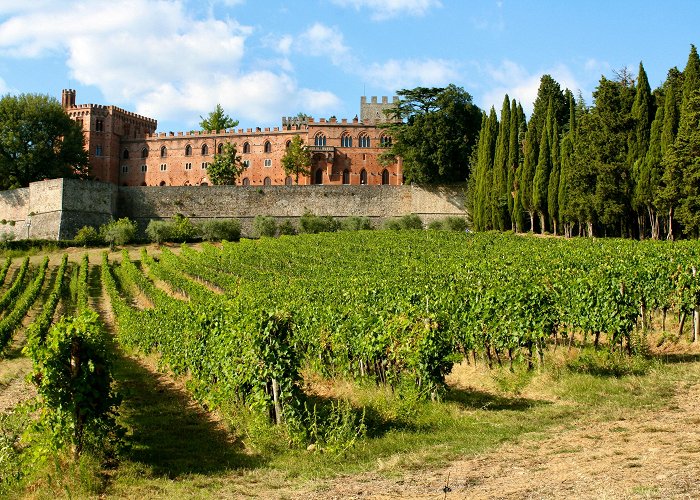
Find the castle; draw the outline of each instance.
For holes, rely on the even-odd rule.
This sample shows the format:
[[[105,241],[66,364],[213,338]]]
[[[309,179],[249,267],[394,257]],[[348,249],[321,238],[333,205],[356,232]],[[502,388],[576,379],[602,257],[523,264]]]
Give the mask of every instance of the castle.
[[[69,116],[82,126],[89,158],[89,175],[92,179],[123,186],[205,186],[210,184],[207,174],[207,169],[215,154],[222,151],[224,143],[235,143],[246,169],[237,181],[237,185],[248,186],[292,185],[294,181],[291,176],[286,176],[281,161],[293,137],[297,134],[312,152],[311,175],[299,179],[299,184],[362,185],[403,185],[401,158],[391,165],[385,166],[379,163],[379,155],[391,142],[391,138],[379,125],[387,120],[383,111],[397,102],[396,96],[390,104],[388,97],[366,99],[362,96],[360,118],[338,120],[334,117],[317,121],[312,118],[287,117],[282,119],[281,127],[199,132],[156,133],[157,121],[113,106],[86,104],[76,104],[76,90],[66,88],[62,93],[62,105]]]

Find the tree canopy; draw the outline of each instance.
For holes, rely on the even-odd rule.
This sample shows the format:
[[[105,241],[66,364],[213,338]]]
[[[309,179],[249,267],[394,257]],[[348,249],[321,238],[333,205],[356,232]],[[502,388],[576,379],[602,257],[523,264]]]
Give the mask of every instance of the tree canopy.
[[[200,116],[201,121],[200,126],[203,131],[221,131],[235,127],[239,124],[239,121],[233,119],[225,113],[221,105],[217,103],[215,110],[208,114],[207,118]]]
[[[234,185],[241,174],[247,167],[241,162],[241,156],[237,154],[236,143],[224,143],[221,153],[215,155],[213,162],[209,165],[207,170],[210,181],[215,185]]]
[[[310,168],[312,161],[311,154],[307,146],[304,145],[300,136],[296,135],[292,138],[290,145],[281,160],[285,175],[293,175],[295,178],[295,183],[298,184],[300,176],[308,176],[311,172]]]
[[[481,112],[477,106],[473,104],[471,95],[461,88],[453,85],[443,88],[432,88],[418,87],[414,89],[404,89],[397,92],[399,101],[386,112],[391,121],[385,126],[392,137],[392,144],[387,152],[382,155],[382,162],[389,163],[394,162],[397,156],[402,158],[405,183],[465,182],[469,175],[470,167],[468,160],[476,143],[481,123]]]
[[[57,100],[46,95],[32,94],[22,94],[17,96],[7,95],[0,99],[0,189],[11,189],[28,186],[30,182],[51,178],[86,175],[88,164],[88,155],[84,147],[83,133],[81,127],[67,115]]]

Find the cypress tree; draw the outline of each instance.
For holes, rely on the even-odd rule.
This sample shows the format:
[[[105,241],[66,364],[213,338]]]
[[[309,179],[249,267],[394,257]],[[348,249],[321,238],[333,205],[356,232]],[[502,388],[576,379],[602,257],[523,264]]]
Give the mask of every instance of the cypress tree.
[[[560,151],[558,126],[555,120],[553,127],[551,153],[551,167],[552,169],[550,173],[547,191],[547,209],[552,222],[552,231],[554,235],[558,234],[558,222],[560,218],[559,211],[558,199],[560,179]]]
[[[531,122],[528,127],[523,145],[523,151],[524,161],[518,181],[518,193],[523,210],[527,212],[530,220],[529,231],[534,231],[534,214],[536,210],[533,203],[533,183],[535,175],[535,170],[537,166],[538,150],[538,144],[535,138],[535,128]]]
[[[472,217],[472,222],[475,230],[479,231],[483,229],[481,226],[483,219],[483,202],[482,198],[483,182],[483,173],[481,172],[482,164],[481,157],[483,156],[484,142],[486,139],[486,132],[487,116],[485,112],[482,112],[481,126],[477,142],[476,161],[471,171],[469,185],[473,186],[472,197],[472,204],[473,208]]]
[[[520,143],[519,139],[520,123],[520,115],[521,109],[519,112],[515,99],[513,99],[511,105],[509,132],[508,162],[507,197],[509,219],[511,219],[511,227],[517,230],[515,221],[513,220],[514,200],[513,193],[515,190],[515,183],[516,173],[519,166],[520,158]]]
[[[649,221],[652,239],[659,239],[659,228],[660,230],[659,217],[655,200],[658,195],[662,173],[661,135],[664,119],[664,106],[661,105],[657,108],[655,117],[652,123],[650,136],[649,147],[640,167],[638,180],[635,186],[635,199],[637,204],[645,211]]]
[[[691,49],[686,66],[683,72],[683,81],[681,107],[682,112],[690,109],[688,106],[688,102],[695,91],[700,89],[700,60],[695,46],[691,44]]]
[[[510,134],[509,134],[511,122],[510,111],[510,99],[506,93],[502,106],[494,159],[492,188],[491,195],[492,219],[492,227],[501,231],[505,230],[510,224],[510,218],[508,208],[508,198],[510,195],[510,190],[508,185],[509,167],[509,156]]]
[[[683,76],[675,67],[669,71],[664,87],[665,94],[664,107],[664,118],[661,136],[661,149],[663,174],[662,175],[662,186],[656,197],[655,202],[658,207],[666,212],[666,238],[673,240],[674,210],[680,199],[680,192],[682,180],[681,173],[675,168],[675,164],[670,157],[672,147],[677,135],[680,118],[680,102],[682,97],[683,81]]]
[[[633,182],[633,195],[631,201],[632,208],[637,216],[640,238],[644,238],[645,228],[645,204],[637,197],[638,191],[636,187],[640,180],[641,171],[649,145],[652,117],[654,113],[653,106],[653,98],[645,70],[640,61],[635,98],[631,112],[634,123],[634,129],[630,137],[628,151],[628,160]]]
[[[564,234],[567,238],[571,236],[573,218],[568,205],[568,189],[572,179],[572,174],[574,147],[573,138],[575,133],[570,130],[562,139],[561,144],[559,182],[558,197],[557,201],[559,216],[559,221],[563,228]]]
[[[547,193],[551,168],[551,144],[550,139],[552,135],[551,131],[553,123],[552,106],[550,106],[546,122],[541,134],[540,146],[537,164],[533,181],[533,191],[532,200],[534,209],[538,212],[540,220],[540,232],[544,233],[546,229],[546,222],[548,198]]]
[[[498,123],[495,110],[492,106],[488,118],[484,117],[482,120],[482,129],[479,140],[479,147],[477,159],[477,168],[478,174],[476,180],[475,213],[474,222],[476,230],[487,230],[492,228],[491,222],[492,218],[491,195],[493,175],[493,167],[495,148],[498,131]]]

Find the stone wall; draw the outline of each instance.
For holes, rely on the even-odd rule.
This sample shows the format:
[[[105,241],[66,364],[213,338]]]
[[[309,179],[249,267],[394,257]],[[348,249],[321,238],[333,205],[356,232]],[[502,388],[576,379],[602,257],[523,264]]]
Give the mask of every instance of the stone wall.
[[[464,187],[369,186],[332,185],[247,187],[233,186],[174,186],[152,187],[118,187],[114,184],[66,179],[53,179],[30,184],[29,188],[0,193],[0,218],[6,221],[0,228],[0,232],[12,232],[16,238],[69,239],[84,225],[100,226],[115,217],[128,217],[136,221],[143,230],[152,219],[168,219],[179,213],[197,221],[226,218],[240,219],[245,234],[251,234],[252,223],[256,215],[272,216],[278,219],[297,221],[305,212],[342,218],[353,216],[368,217],[376,227],[388,219],[412,213],[419,214],[425,223],[450,215],[464,216]]]

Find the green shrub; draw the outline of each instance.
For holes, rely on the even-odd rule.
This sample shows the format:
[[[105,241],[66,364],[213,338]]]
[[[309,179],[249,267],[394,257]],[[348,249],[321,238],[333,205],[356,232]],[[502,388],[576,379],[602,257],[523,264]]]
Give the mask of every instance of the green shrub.
[[[100,235],[103,240],[111,246],[120,245],[124,245],[130,242],[135,238],[137,227],[135,222],[127,218],[122,218],[103,225],[100,228]]]
[[[78,246],[82,246],[86,247],[91,246],[97,246],[101,244],[104,244],[104,240],[100,236],[99,232],[95,227],[91,226],[83,226],[77,233],[74,239],[74,243]]]
[[[169,222],[160,220],[151,220],[148,225],[145,231],[146,235],[150,241],[159,244],[164,242],[173,240],[173,224]]]
[[[423,229],[422,221],[418,215],[414,214],[408,214],[396,219],[390,219],[384,223],[384,228],[392,230],[416,230]]]
[[[275,219],[272,217],[259,215],[255,217],[253,224],[254,230],[258,237],[274,237],[277,232],[277,225]]]
[[[181,214],[175,214],[172,218],[173,230],[172,237],[172,241],[177,242],[191,242],[200,239],[200,235],[197,227],[193,224],[189,218]]]
[[[432,220],[428,225],[428,229],[431,230],[442,230],[444,229],[444,225],[443,220],[437,219],[436,220]]]
[[[235,219],[225,219],[221,220],[212,220],[206,221],[198,225],[199,232],[203,240],[210,241],[220,241],[224,240],[229,241],[237,241],[240,239],[241,231],[241,225],[239,221]]]
[[[311,234],[315,234],[323,232],[336,232],[340,227],[340,223],[331,216],[317,216],[307,212],[300,218],[300,222],[299,224],[301,233]]]
[[[465,218],[461,217],[454,216],[450,216],[443,219],[439,219],[431,221],[428,226],[428,229],[433,230],[444,230],[451,231],[464,232],[467,228],[467,222]]]
[[[567,367],[570,371],[600,376],[605,376],[620,377],[628,375],[643,375],[651,368],[652,362],[648,359],[638,355],[631,356],[617,351],[613,352],[604,349],[598,350],[586,349],[580,353],[577,357],[567,363]]]
[[[282,235],[293,235],[297,234],[297,231],[293,223],[290,220],[286,220],[280,224],[279,229],[279,234]]]
[[[4,243],[7,242],[13,241],[16,237],[14,233],[8,232],[3,232],[1,233],[0,234],[0,242]]]
[[[345,231],[349,231],[368,230],[373,229],[370,220],[366,217],[362,217],[352,216],[347,218],[346,218],[341,221],[341,229]]]

